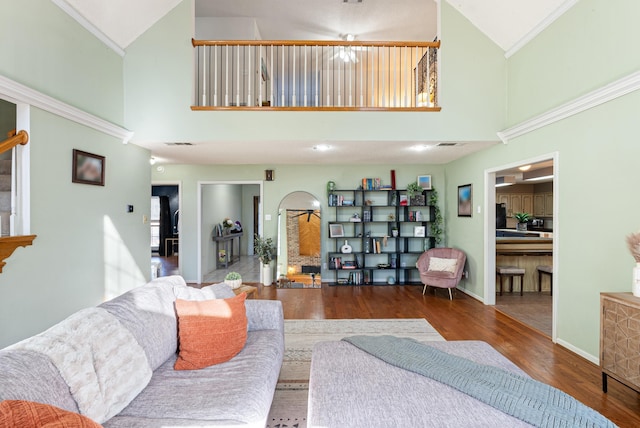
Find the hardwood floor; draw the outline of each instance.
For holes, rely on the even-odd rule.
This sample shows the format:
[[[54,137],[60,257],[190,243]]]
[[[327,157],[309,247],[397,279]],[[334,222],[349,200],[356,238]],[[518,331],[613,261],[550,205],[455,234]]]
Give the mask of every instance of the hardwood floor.
[[[609,393],[603,393],[601,387],[601,374],[599,367],[563,347],[554,344],[543,334],[458,291],[451,302],[445,290],[432,290],[423,297],[420,286],[365,287],[339,286],[333,287],[325,286],[321,289],[280,289],[258,285],[257,299],[276,299],[282,301],[285,319],[394,318],[424,318],[447,340],[481,340],[490,344],[534,378],[559,388],[600,412],[621,427],[640,427],[640,395],[634,391],[613,380],[609,380]]]

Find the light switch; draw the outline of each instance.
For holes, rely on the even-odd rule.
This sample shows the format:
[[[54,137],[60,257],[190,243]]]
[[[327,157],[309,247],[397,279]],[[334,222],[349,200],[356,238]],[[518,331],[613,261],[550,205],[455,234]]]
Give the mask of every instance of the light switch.
[[[147,224],[148,222],[148,217],[147,215],[143,215],[142,219],[143,223],[143,224]]]
[[[271,221],[271,216],[270,214],[266,214],[265,217],[265,221]]]
[[[481,207],[479,204],[477,207],[477,213],[480,214],[481,212]]]

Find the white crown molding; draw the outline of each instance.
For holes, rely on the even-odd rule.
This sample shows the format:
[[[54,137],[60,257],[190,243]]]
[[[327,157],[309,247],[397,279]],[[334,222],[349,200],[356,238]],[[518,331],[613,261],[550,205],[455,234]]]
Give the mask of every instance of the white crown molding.
[[[79,13],[70,5],[68,4],[66,0],[50,0],[76,21],[83,27],[116,53],[122,57],[125,57],[125,51],[116,43],[112,40],[104,33]]]
[[[121,139],[124,144],[127,144],[133,136],[133,132],[56,99],[21,84],[10,79],[0,75],[0,97],[6,97],[13,102],[28,104],[67,119],[86,126],[111,136]]]
[[[640,70],[627,76],[562,105],[507,129],[497,133],[498,137],[506,144],[510,140],[574,115],[640,89]]]
[[[578,2],[578,0],[567,0],[561,4],[558,8],[549,15],[519,40],[510,48],[505,53],[505,57],[508,58],[513,55],[542,32],[561,16]]]

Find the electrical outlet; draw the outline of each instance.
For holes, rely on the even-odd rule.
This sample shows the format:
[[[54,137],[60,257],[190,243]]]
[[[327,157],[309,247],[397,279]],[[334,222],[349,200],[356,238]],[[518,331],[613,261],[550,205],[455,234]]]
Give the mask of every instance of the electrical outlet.
[[[469,273],[468,271],[464,271],[463,274],[464,278],[467,279],[469,278]]]

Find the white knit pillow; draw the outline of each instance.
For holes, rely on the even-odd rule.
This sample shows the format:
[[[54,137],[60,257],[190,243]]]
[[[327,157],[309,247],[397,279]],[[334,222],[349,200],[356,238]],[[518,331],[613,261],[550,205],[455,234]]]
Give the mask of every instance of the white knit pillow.
[[[442,271],[446,272],[455,273],[457,266],[457,259],[448,259],[433,257],[431,257],[429,263],[428,271]]]

